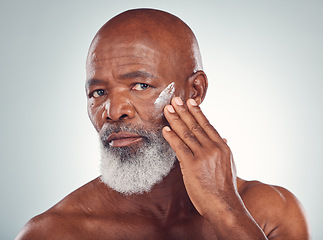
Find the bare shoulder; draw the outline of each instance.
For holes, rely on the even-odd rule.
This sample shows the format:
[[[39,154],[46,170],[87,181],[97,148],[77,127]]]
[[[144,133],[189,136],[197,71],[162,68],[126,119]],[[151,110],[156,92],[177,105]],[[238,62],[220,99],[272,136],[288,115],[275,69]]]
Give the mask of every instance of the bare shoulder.
[[[91,209],[93,205],[97,204],[97,198],[99,197],[97,193],[97,187],[99,179],[95,179],[76,190],[67,196],[47,211],[29,220],[28,222],[19,233],[15,240],[47,239],[49,240],[64,239],[80,239],[78,235],[82,232],[82,227],[86,224],[87,220],[91,214]]]
[[[64,216],[59,214],[52,211],[48,211],[35,217],[28,221],[28,222],[19,233],[16,238],[16,240],[21,240],[44,239],[53,240],[64,239],[77,239],[72,236],[70,230],[68,230],[69,225],[71,225],[68,220]]]
[[[258,181],[247,181],[239,179],[238,183],[239,189],[239,193],[246,207],[255,220],[265,233],[269,239],[274,238],[278,240],[281,239],[309,239],[309,229],[308,224],[303,207],[297,198],[288,190],[282,187],[262,183]]]

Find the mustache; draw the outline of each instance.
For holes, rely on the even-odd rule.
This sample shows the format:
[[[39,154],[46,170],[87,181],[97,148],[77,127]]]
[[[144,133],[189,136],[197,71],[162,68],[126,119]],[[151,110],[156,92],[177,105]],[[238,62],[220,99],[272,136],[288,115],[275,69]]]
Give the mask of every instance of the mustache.
[[[143,137],[147,140],[148,140],[153,136],[159,135],[162,136],[161,129],[162,131],[163,126],[159,127],[155,129],[147,129],[147,127],[143,126],[128,124],[121,123],[118,123],[114,124],[108,124],[103,127],[99,133],[100,138],[102,142],[105,142],[107,139],[112,133],[125,132],[136,134],[137,134]]]

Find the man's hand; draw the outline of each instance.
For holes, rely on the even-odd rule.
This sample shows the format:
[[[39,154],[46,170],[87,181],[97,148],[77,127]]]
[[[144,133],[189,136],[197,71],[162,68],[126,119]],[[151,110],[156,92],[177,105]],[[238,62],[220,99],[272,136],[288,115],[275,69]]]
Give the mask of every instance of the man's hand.
[[[265,235],[253,219],[245,207],[239,195],[237,188],[237,179],[231,150],[215,129],[209,122],[195,101],[192,99],[187,100],[186,108],[181,99],[177,97],[171,100],[171,105],[166,106],[164,110],[164,114],[170,125],[171,129],[167,126],[163,128],[163,135],[175,152],[181,167],[184,183],[188,194],[197,211],[211,223],[219,237],[234,239],[266,239]]]
[[[210,123],[204,115],[199,107],[192,98],[187,101],[187,110],[178,96],[172,100],[172,104],[165,107],[165,116],[172,128],[172,132],[169,127],[165,127],[163,133],[165,138],[176,153],[182,172],[185,186],[192,202],[201,215],[204,216],[207,214],[207,209],[211,199],[217,200],[216,198],[223,202],[230,201],[232,197],[237,198],[238,194],[236,186],[236,174],[234,169],[233,158],[229,147]]]

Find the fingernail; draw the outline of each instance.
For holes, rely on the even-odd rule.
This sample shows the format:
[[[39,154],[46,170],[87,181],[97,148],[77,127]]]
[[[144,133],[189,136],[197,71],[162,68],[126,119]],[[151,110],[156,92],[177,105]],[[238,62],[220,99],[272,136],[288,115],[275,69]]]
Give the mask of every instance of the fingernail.
[[[175,112],[174,108],[170,105],[166,106],[167,110],[171,113],[175,113]]]
[[[175,98],[174,99],[174,100],[177,105],[183,105],[183,103],[181,99],[182,98],[177,97]]]
[[[165,125],[164,130],[168,132],[172,130],[167,126],[166,127]]]
[[[195,100],[193,99],[189,99],[188,102],[193,106],[197,106],[197,104]]]

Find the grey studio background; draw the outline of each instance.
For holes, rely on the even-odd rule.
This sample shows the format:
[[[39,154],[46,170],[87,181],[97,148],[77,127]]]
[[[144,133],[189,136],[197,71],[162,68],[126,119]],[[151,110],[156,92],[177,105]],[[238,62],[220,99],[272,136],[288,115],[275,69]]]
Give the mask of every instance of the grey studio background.
[[[313,234],[313,239],[323,239],[321,218],[322,212],[322,188],[320,175],[323,167],[323,108],[322,81],[323,73],[322,62],[323,58],[322,1],[275,0],[271,1],[155,1],[149,0],[109,1],[105,0],[89,1],[29,1],[18,0],[14,1],[1,1],[0,14],[1,38],[0,42],[1,80],[1,147],[0,156],[1,162],[0,239],[12,239],[30,218],[46,210],[72,191],[99,175],[99,156],[97,136],[87,116],[84,86],[85,76],[85,59],[89,45],[96,31],[111,17],[129,8],[150,7],[168,11],[182,18],[194,31],[199,41],[205,70],[209,78],[209,90],[202,107],[207,116],[223,137],[227,138],[234,154],[239,176],[249,180],[256,179],[266,183],[284,186],[290,190],[299,198],[307,212]]]

